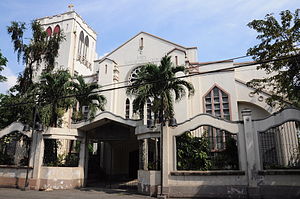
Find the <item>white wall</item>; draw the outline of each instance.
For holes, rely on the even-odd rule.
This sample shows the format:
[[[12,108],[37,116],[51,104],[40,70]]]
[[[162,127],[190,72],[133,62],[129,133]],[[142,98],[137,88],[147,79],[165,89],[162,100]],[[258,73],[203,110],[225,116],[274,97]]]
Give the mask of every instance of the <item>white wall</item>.
[[[242,110],[246,109],[250,109],[252,112],[252,119],[262,119],[267,117],[271,114],[270,113],[261,107],[255,104],[253,104],[249,102],[238,102],[239,119],[240,120],[242,120],[242,113],[241,115]]]

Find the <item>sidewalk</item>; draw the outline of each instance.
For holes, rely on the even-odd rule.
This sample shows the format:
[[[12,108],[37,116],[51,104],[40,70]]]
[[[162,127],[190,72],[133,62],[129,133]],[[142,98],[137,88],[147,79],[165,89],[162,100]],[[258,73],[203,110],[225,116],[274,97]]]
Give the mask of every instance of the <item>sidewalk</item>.
[[[21,191],[20,189],[6,188],[0,188],[0,199],[142,199],[150,199],[151,197],[140,195],[134,192],[130,192],[118,189],[113,189],[93,188],[89,188],[69,190],[64,190],[42,191],[31,191],[33,190],[25,191]]]

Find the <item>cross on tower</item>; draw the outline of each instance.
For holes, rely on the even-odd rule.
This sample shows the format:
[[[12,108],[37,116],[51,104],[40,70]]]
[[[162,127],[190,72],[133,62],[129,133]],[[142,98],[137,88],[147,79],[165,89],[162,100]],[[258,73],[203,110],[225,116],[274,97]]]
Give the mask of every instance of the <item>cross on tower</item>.
[[[73,11],[74,5],[72,4],[70,4],[68,5],[69,11]]]

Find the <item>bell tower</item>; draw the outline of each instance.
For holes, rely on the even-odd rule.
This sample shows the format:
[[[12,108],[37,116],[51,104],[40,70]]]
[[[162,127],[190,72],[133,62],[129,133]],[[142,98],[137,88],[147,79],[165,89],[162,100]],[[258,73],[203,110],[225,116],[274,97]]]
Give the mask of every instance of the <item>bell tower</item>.
[[[97,58],[96,49],[97,34],[92,28],[88,26],[81,16],[74,11],[74,7],[71,3],[68,7],[69,11],[64,13],[52,16],[45,17],[37,19],[50,37],[54,33],[61,32],[65,36],[65,40],[61,43],[58,56],[55,63],[55,68],[60,69],[66,69],[70,71],[71,75],[85,75],[83,76],[91,75],[93,71],[93,61]]]

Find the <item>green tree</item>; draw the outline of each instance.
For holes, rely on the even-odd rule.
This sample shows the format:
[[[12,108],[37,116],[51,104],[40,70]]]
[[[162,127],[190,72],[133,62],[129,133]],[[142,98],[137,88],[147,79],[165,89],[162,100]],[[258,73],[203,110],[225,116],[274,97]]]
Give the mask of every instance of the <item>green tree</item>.
[[[37,89],[39,94],[38,99],[41,103],[41,115],[44,125],[54,127],[60,126],[63,115],[74,103],[74,98],[68,98],[64,97],[72,94],[72,89],[71,76],[68,71],[60,70],[55,72],[43,73],[41,77],[41,82],[37,84]]]
[[[260,40],[260,43],[249,49],[247,54],[252,56],[255,61],[260,62],[268,60],[282,59],[278,61],[267,62],[261,64],[256,68],[265,70],[269,75],[269,77],[258,79],[254,79],[247,84],[256,89],[256,92],[269,89],[272,94],[266,101],[271,105],[276,103],[273,102],[278,102],[282,106],[286,105],[285,100],[296,106],[300,107],[300,53],[299,49],[300,39],[300,18],[299,20],[300,9],[296,9],[294,14],[288,10],[280,12],[280,21],[275,18],[273,14],[269,14],[265,16],[265,19],[261,20],[253,20],[247,25],[258,32],[257,40]],[[291,58],[281,59],[282,57],[289,57]]]
[[[177,166],[178,170],[207,170],[211,169],[212,165],[212,161],[209,158],[210,149],[208,139],[204,136],[200,137],[196,137],[192,136],[190,132],[186,132],[180,136],[176,137],[177,155]]]
[[[6,66],[7,62],[7,60],[2,54],[0,50],[0,72],[4,70],[4,66]],[[0,76],[0,82],[6,81],[6,77],[5,77],[1,75]]]
[[[50,75],[59,76],[58,72],[53,74],[51,73],[54,68],[55,58],[57,57],[60,43],[64,40],[64,36],[62,32],[48,36],[41,26],[38,21],[32,21],[31,26],[32,38],[27,41],[29,42],[24,42],[24,34],[26,30],[26,24],[21,22],[12,22],[10,26],[7,29],[13,43],[14,50],[17,54],[18,61],[25,64],[25,70],[19,75],[17,84],[9,90],[8,94],[0,96],[0,128],[3,128],[16,120],[31,125],[32,122],[35,104],[37,101],[43,99],[40,97],[45,97],[46,93],[39,95],[39,90],[44,88],[47,85],[42,85],[38,82],[34,82],[33,79],[34,71],[42,71]],[[42,110],[40,110],[41,116],[45,122],[45,125],[56,126],[58,122],[54,120],[59,120],[64,111],[63,107],[67,107],[64,103],[69,104],[68,100],[64,101],[58,100],[50,103],[50,105],[45,105],[45,102],[51,102],[44,98]],[[62,72],[63,79],[66,75],[66,72]],[[0,63],[6,63],[6,59]],[[12,104],[20,104],[18,105],[11,106]],[[57,108],[52,107],[53,103]],[[51,90],[47,92],[50,95]]]
[[[39,70],[41,65],[45,67],[42,69],[46,72],[50,72],[54,69],[55,63],[55,58],[57,57],[60,43],[65,39],[63,33],[55,33],[51,36],[48,36],[41,26],[38,21],[33,21],[31,24],[32,37],[28,43],[24,43],[24,32],[26,29],[26,24],[22,22],[12,22],[11,26],[7,27],[8,32],[11,36],[12,41],[14,46],[14,50],[17,54],[18,61],[22,60],[26,66],[23,74],[19,75],[18,80],[19,84],[17,88],[20,92],[25,93],[30,87],[33,83],[33,71]]]
[[[19,121],[24,123],[25,124],[32,124],[33,114],[33,109],[34,105],[33,103],[27,104],[23,104],[25,102],[33,102],[34,100],[33,96],[31,95],[27,96],[25,95],[21,95],[18,93],[9,92],[8,94],[0,94],[0,129],[4,128],[9,125],[15,121]],[[22,105],[13,105],[15,104],[20,104]]]
[[[142,112],[147,99],[152,99],[153,104],[151,108],[155,115],[162,119],[162,115],[164,116],[164,120],[170,119],[174,117],[174,95],[176,102],[183,98],[182,97],[186,95],[186,90],[189,96],[194,93],[194,88],[192,84],[182,79],[176,78],[175,74],[178,72],[185,72],[185,66],[173,66],[170,56],[164,56],[161,61],[160,65],[150,64],[142,65],[137,73],[136,78],[132,80],[132,86],[127,89],[127,94],[135,96],[133,103],[134,112]]]
[[[82,114],[82,108],[83,106],[87,106],[90,112],[89,111],[90,116],[89,114],[90,119],[93,119],[97,110],[104,110],[104,106],[106,102],[106,98],[104,96],[97,93],[93,93],[93,91],[95,91],[99,90],[100,86],[96,83],[86,83],[83,77],[81,76],[77,76],[75,81],[73,81],[72,85],[74,94],[77,96],[75,97],[79,104],[79,110],[75,112],[73,112],[73,119],[76,120],[82,120],[84,116]]]

